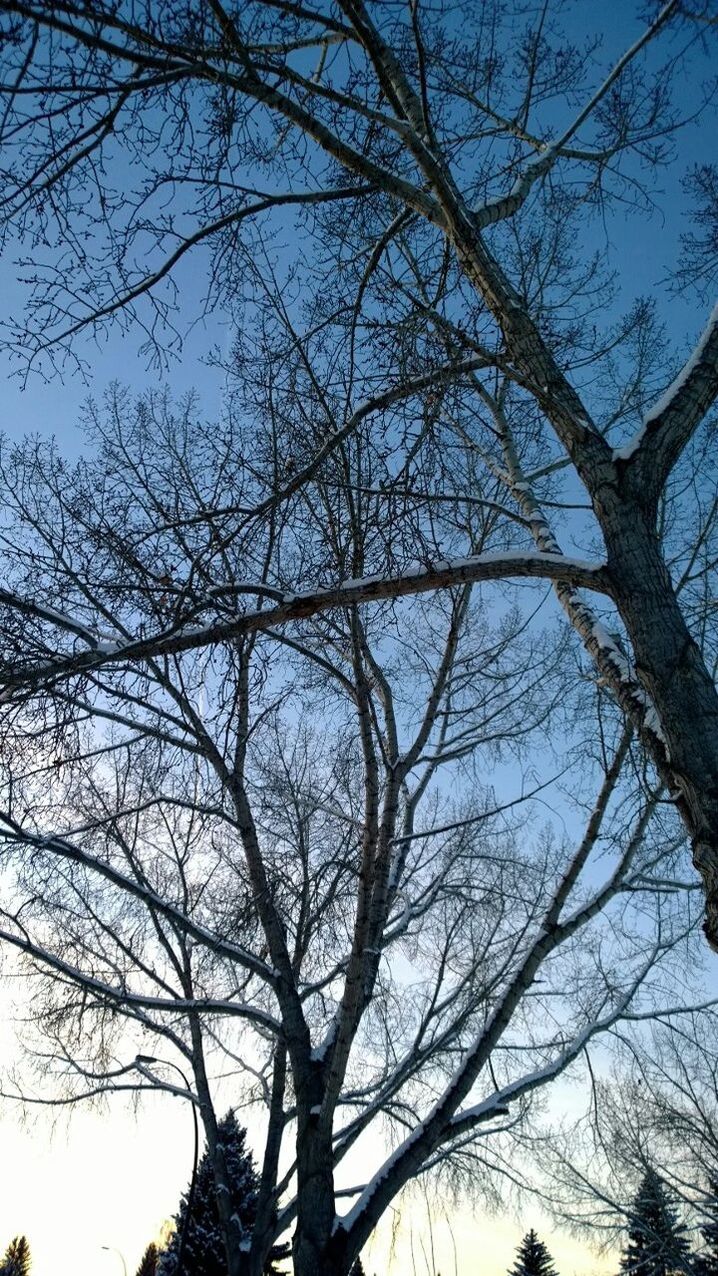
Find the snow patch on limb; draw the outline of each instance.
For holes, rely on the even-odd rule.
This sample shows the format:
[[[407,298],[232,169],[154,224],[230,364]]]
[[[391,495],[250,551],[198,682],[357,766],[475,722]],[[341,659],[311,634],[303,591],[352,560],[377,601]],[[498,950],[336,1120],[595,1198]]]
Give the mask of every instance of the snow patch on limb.
[[[330,1025],[322,1041],[310,1051],[310,1058],[315,1062],[322,1062],[327,1058],[335,1043],[337,1037],[339,1012],[337,1011],[334,1016]]]
[[[669,751],[667,739],[656,707],[643,687],[639,684],[628,660],[614,638],[599,620],[594,619],[591,628],[591,636],[608,659],[622,682],[629,687],[633,698],[639,702],[643,708],[643,725],[660,741],[668,757]]]
[[[381,1183],[389,1174],[394,1165],[406,1151],[408,1145],[419,1139],[424,1134],[424,1126],[422,1122],[417,1126],[409,1137],[388,1157],[372,1179],[366,1186],[361,1195],[351,1210],[341,1217],[336,1219],[334,1226],[335,1233],[341,1230],[349,1232],[363,1211],[367,1202],[375,1193]]]
[[[689,377],[700,361],[713,334],[718,325],[718,301],[713,309],[702,334],[693,352],[675,379],[648,411],[644,417],[645,424],[649,425],[663,415],[672,405],[673,401],[685,385]]]
[[[572,585],[607,594],[611,592],[604,562],[587,560],[558,553],[527,549],[518,551],[497,551],[431,564],[414,564],[396,576],[372,575],[286,595],[278,605],[246,612],[230,620],[218,619],[199,627],[178,625],[155,634],[127,640],[110,649],[105,644],[101,649],[70,656],[61,655],[40,664],[7,670],[2,678],[5,687],[31,686],[52,679],[70,676],[116,661],[140,661],[171,653],[175,654],[232,640],[244,634],[268,630],[278,625],[305,619],[331,609],[360,605],[473,583],[521,578],[566,581]]]
[[[612,451],[612,461],[626,461],[630,460],[640,447],[646,433],[647,425],[645,418],[640,428],[626,444]]]
[[[288,605],[300,604],[315,599],[339,597],[342,592],[351,595],[358,591],[373,593],[373,587],[387,586],[387,596],[391,595],[393,584],[401,592],[415,592],[409,589],[401,590],[401,585],[419,584],[426,578],[428,588],[433,587],[428,583],[437,575],[456,575],[457,582],[476,573],[477,580],[496,578],[490,568],[505,565],[507,576],[556,576],[559,563],[569,576],[601,572],[606,566],[605,562],[572,557],[561,553],[527,549],[512,551],[488,551],[478,555],[452,559],[442,559],[428,565],[421,562],[408,562],[399,576],[392,578],[378,574],[346,579],[336,586],[330,586],[320,590],[311,590],[283,595],[283,602]]]
[[[609,632],[601,621],[594,619],[591,628],[591,635],[604,654],[608,656],[622,680],[633,682],[630,666],[627,659],[614,638]]]
[[[93,650],[98,648],[100,636],[111,637],[106,634],[101,635],[78,618],[72,616],[32,598],[25,597],[5,589],[0,589],[0,602],[10,610],[42,620],[76,635],[86,642]]]
[[[648,410],[645,414],[640,428],[626,444],[613,450],[612,457],[614,461],[629,461],[638,450],[652,425],[663,417],[674,405],[675,401],[683,391],[693,373],[701,361],[708,345],[718,327],[718,303],[716,303],[698,342],[691,355],[675,378]]]
[[[462,1129],[473,1126],[507,1111],[508,1104],[557,1077],[575,1060],[592,1038],[609,1028],[624,1015],[652,964],[655,954],[652,953],[650,960],[638,973],[629,987],[606,1015],[595,1019],[579,1031],[552,1060],[525,1074],[477,1105],[456,1114],[448,1120],[435,1145],[461,1133]],[[442,1105],[443,1099],[466,1066],[465,1061],[457,1070],[442,1096],[425,1119],[418,1125],[385,1161],[349,1212],[335,1221],[334,1230],[350,1231],[383,1181],[414,1144],[421,1141],[435,1114]]]

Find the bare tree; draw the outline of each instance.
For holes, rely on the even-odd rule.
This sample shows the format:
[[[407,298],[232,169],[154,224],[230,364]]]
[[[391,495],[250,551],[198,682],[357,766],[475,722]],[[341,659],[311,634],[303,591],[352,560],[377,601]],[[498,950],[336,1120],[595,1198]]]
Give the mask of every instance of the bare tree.
[[[632,1195],[643,1176],[656,1171],[680,1204],[694,1232],[715,1222],[715,1186],[718,1176],[718,1116],[716,1012],[713,1003],[697,1003],[674,1016],[646,1021],[641,1014],[626,1016],[623,1024],[612,1032],[611,1071],[605,1058],[594,1060],[590,1103],[585,1114],[546,1149],[546,1162],[551,1168],[555,1207],[565,1221],[611,1243],[630,1215]]]
[[[604,322],[591,250],[583,251],[582,233],[592,209],[650,199],[650,172],[668,160],[671,140],[686,118],[671,101],[671,86],[699,67],[717,30],[708,4],[664,3],[615,63],[601,68],[595,44],[571,43],[549,5],[517,14],[501,6],[324,4],[269,0],[225,7],[221,0],[200,3],[3,0],[5,244],[31,243],[28,322],[10,328],[8,341],[26,365],[83,357],[75,339],[114,320],[140,327],[153,351],[173,344],[173,302],[182,260],[204,246],[209,272],[208,306],[241,296],[251,309],[259,217],[280,231],[293,211],[302,230],[299,254],[273,283],[324,302],[322,330],[344,335],[344,412],[315,392],[315,442],[272,494],[272,517],[281,521],[301,487],[315,482],[343,442],[385,405],[413,393],[441,420],[434,437],[446,452],[459,431],[470,432],[474,463],[463,476],[467,498],[482,465],[495,477],[516,521],[509,552],[435,557],[421,565],[322,578],[301,554],[287,590],[267,596],[261,571],[244,586],[258,603],[229,618],[206,596],[201,625],[157,611],[146,624],[105,642],[92,619],[51,610],[33,594],[3,594],[10,626],[42,628],[40,646],[9,645],[3,664],[7,698],[28,686],[57,685],[74,671],[111,678],[131,660],[141,681],[152,660],[249,636],[336,607],[495,579],[538,577],[553,582],[560,603],[680,812],[705,886],[708,938],[718,945],[718,706],[714,678],[666,557],[661,508],[676,465],[712,406],[718,387],[718,322],[714,312],[687,361],[663,349],[648,303],[617,324]],[[592,557],[563,552],[553,514],[550,481],[564,479],[562,503],[585,504]],[[472,420],[440,411],[446,383],[474,405]],[[586,588],[612,616],[607,628],[580,594]],[[706,226],[712,189],[706,172],[698,183]],[[711,503],[712,475],[704,474],[700,499]],[[666,362],[677,373],[658,398]]]
[[[194,1075],[190,1096],[204,1121],[222,1198],[212,1073],[237,1070],[237,1099],[264,1105],[266,1128],[258,1219],[250,1249],[233,1216],[223,1215],[230,1273],[258,1273],[276,1236],[292,1226],[295,1272],[346,1273],[389,1204],[413,1177],[442,1168],[466,1179],[513,1173],[513,1143],[532,1096],[579,1060],[589,1042],[631,1013],[668,1012],[685,994],[666,991],[699,919],[695,892],[682,876],[683,833],[614,702],[591,675],[566,686],[567,639],[558,626],[541,631],[542,586],[522,608],[463,584],[408,603],[391,598],[373,609],[334,606],[290,626],[267,623],[216,644],[137,660],[115,659],[27,689],[4,702],[2,843],[7,875],[0,938],[27,958],[39,982],[34,1004],[72,1098],[120,1085],[181,1085],[145,1057],[173,1051]],[[313,441],[317,420],[297,381],[305,350],[274,360],[269,328],[260,381],[241,378],[236,406],[221,423],[202,424],[191,401],[175,410],[167,400],[131,401],[119,390],[91,414],[88,459],[70,467],[51,445],[29,442],[5,451],[0,469],[9,588],[35,602],[15,640],[45,660],[46,598],[74,620],[79,643],[94,629],[108,651],[149,628],[202,626],[207,605],[234,626],[247,588],[273,602],[306,567],[320,579],[371,574],[374,564],[454,543],[491,562],[513,521],[489,485],[464,503],[441,498],[462,458],[438,454],[429,429],[421,441],[424,487],[391,494],[402,516],[380,517],[399,450],[418,455],[412,417],[386,415],[384,431],[358,427],[331,452],[323,472],[259,522],[243,520],[279,482],[289,436],[299,460]],[[530,823],[530,798],[540,790],[572,826],[563,832]],[[371,1131],[376,1173],[357,1183],[351,1153]],[[241,406],[253,393],[255,419]],[[681,553],[680,519],[671,541]]]

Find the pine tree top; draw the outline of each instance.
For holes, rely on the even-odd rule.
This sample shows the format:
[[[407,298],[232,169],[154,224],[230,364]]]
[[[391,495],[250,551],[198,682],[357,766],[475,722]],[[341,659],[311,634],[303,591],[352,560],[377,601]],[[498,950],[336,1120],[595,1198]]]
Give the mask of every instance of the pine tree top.
[[[0,1276],[29,1276],[31,1264],[29,1243],[24,1235],[15,1238],[11,1241],[6,1251],[0,1270]]]
[[[685,1227],[682,1223],[666,1186],[655,1170],[649,1168],[644,1175],[635,1198],[627,1228],[627,1244],[621,1257],[620,1270],[627,1276],[668,1276],[685,1270],[689,1262],[689,1250]]]
[[[180,1246],[184,1235],[183,1266],[195,1276],[225,1276],[226,1266],[224,1244],[217,1205],[215,1176],[209,1152],[206,1148],[198,1162],[191,1215],[188,1219],[190,1186],[183,1195],[175,1219],[176,1229],[160,1259],[157,1271],[163,1276],[179,1276],[177,1269]],[[245,1233],[251,1233],[256,1214],[258,1179],[251,1153],[246,1145],[246,1131],[238,1124],[234,1111],[230,1109],[217,1126],[217,1140],[223,1149],[231,1193],[232,1207]]]
[[[530,1229],[521,1242],[518,1248],[515,1263],[508,1276],[557,1276],[553,1261],[547,1247],[539,1238],[534,1229]]]
[[[155,1242],[150,1242],[145,1251],[137,1271],[136,1276],[157,1276],[159,1260],[159,1249]]]

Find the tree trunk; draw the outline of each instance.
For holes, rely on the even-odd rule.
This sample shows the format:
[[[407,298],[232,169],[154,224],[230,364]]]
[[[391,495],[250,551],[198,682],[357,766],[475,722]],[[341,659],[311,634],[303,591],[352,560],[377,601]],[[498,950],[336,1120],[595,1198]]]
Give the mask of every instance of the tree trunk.
[[[277,1205],[275,1190],[284,1124],[283,1105],[286,1081],[286,1046],[280,1041],[276,1046],[273,1064],[272,1089],[266,1143],[262,1166],[256,1216],[247,1268],[247,1276],[262,1276],[273,1242]]]
[[[217,1206],[226,1255],[228,1276],[247,1276],[246,1252],[240,1250],[241,1233],[232,1208],[231,1185],[224,1153],[218,1138],[217,1122],[206,1072],[200,1025],[196,1015],[190,1014],[189,1018],[193,1049],[193,1066],[200,1111],[215,1182]]]
[[[293,1241],[293,1258],[294,1276],[347,1276],[345,1248],[342,1243],[343,1233],[333,1234],[335,1218],[335,1203],[331,1140],[331,1130],[319,1129],[317,1116],[312,1112],[306,1117],[299,1117],[297,1136],[297,1164],[298,1202],[297,1221]]]
[[[702,655],[687,626],[664,559],[652,515],[643,511],[635,498],[618,502],[600,515],[608,553],[608,565],[614,583],[616,603],[632,644],[637,674],[658,714],[659,737],[654,750],[655,761],[672,782],[672,791],[692,841],[694,863],[703,878],[706,897],[705,933],[713,948],[718,950],[718,694]]]
[[[658,715],[659,735],[652,738],[652,755],[671,790],[692,843],[694,864],[703,878],[706,902],[705,932],[710,945],[718,952],[718,693],[700,650],[689,633],[663,557],[656,527],[655,499],[641,487],[641,475],[614,463],[605,441],[587,428],[576,429],[576,423],[586,420],[582,402],[553,359],[524,305],[459,206],[446,209],[459,259],[466,273],[498,320],[513,358],[535,387],[536,400],[547,414],[589,492],[604,536],[616,603],[632,644],[638,677]]]

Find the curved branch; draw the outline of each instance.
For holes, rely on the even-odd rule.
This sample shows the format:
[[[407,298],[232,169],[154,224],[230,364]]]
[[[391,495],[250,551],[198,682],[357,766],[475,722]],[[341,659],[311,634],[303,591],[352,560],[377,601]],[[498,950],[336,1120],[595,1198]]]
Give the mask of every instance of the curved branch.
[[[372,576],[341,582],[334,586],[285,595],[283,602],[272,608],[256,610],[226,621],[215,621],[203,627],[186,628],[182,625],[158,634],[128,642],[98,645],[93,651],[58,658],[35,666],[5,671],[0,699],[11,700],[13,688],[31,688],[101,667],[130,663],[203,648],[332,610],[435,591],[478,582],[515,579],[533,579],[559,581],[611,596],[612,584],[605,564],[576,559],[561,555],[528,551],[488,553],[453,561],[445,560],[429,567],[418,567],[395,576]]]

